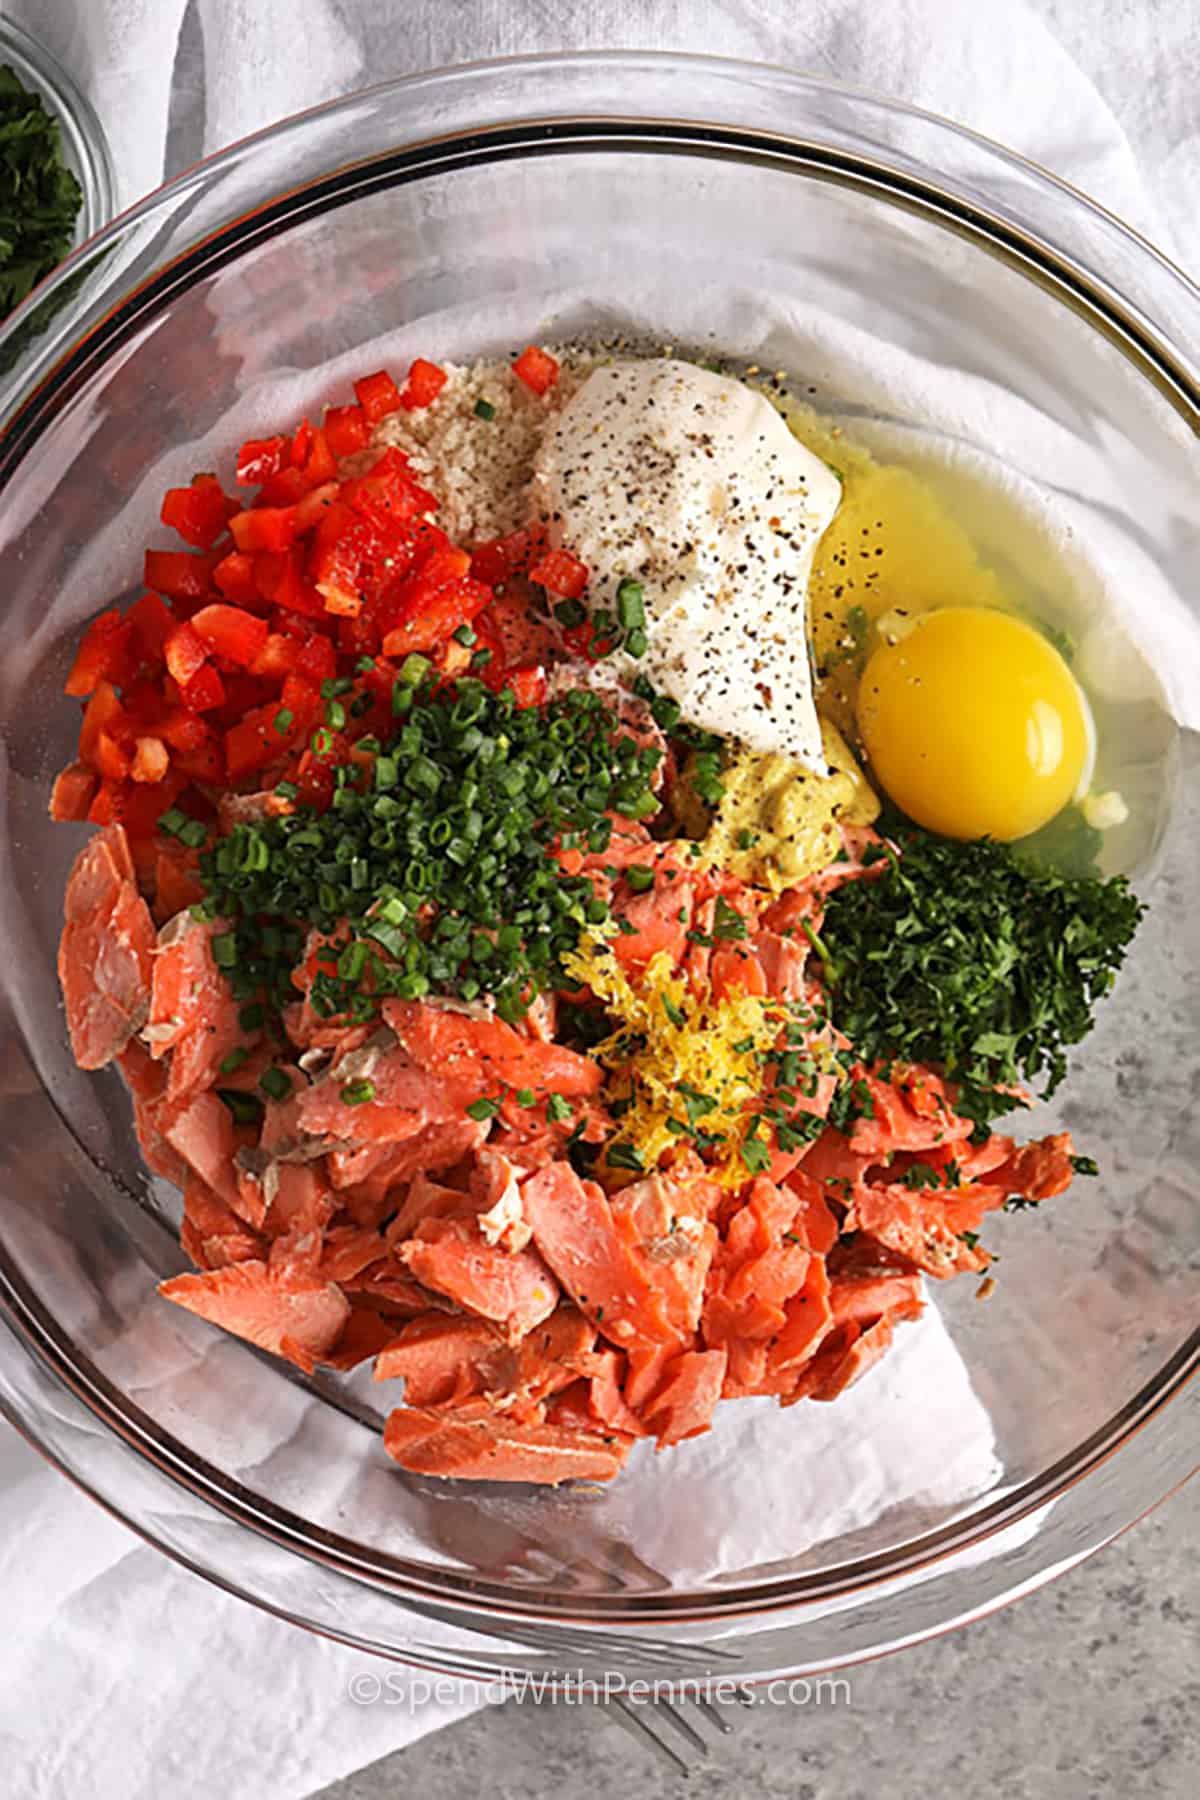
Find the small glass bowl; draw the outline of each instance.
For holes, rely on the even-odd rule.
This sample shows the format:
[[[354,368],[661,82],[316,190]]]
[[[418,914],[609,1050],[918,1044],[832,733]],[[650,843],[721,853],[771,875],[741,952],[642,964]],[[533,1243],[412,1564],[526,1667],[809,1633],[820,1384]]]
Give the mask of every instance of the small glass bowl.
[[[84,196],[73,241],[78,247],[111,220],[116,210],[115,174],[106,135],[94,108],[64,68],[47,49],[11,20],[0,17],[0,65],[9,64],[27,89],[39,93],[60,122],[64,158],[79,181]]]

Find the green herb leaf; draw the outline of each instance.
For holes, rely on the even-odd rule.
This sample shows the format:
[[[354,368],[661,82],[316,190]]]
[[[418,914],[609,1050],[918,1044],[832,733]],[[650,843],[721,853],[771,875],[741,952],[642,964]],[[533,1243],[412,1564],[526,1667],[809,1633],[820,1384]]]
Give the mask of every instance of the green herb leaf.
[[[1050,870],[1008,845],[944,840],[915,830],[900,834],[901,856],[886,850],[887,868],[874,879],[845,883],[828,897],[821,939],[838,972],[831,994],[834,1019],[864,1061],[897,1057],[935,1064],[956,1084],[958,1109],[982,1130],[1015,1105],[1012,1088],[1042,1082],[1045,1096],[1052,1095],[1067,1074],[1067,1050],[1091,1029],[1094,1003],[1110,990],[1144,910],[1123,878],[1071,877]]]

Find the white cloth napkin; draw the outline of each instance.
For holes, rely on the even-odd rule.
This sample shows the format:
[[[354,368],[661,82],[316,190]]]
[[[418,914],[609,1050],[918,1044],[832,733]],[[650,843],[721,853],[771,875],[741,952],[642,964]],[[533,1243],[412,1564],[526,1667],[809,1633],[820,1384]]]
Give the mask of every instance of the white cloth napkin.
[[[319,0],[6,0],[2,7],[56,52],[90,94],[109,132],[126,205],[162,179],[172,118],[201,92],[206,151],[365,81],[488,55],[559,48],[691,48],[786,63],[906,97],[1013,144],[1081,186],[1193,266],[1200,258],[1200,222],[1190,205],[1200,168],[1192,76],[1200,25],[1172,0],[1154,0],[1134,18],[1122,0],[1006,0],[986,8],[968,0],[755,0],[702,6],[690,0]],[[6,1791],[30,1800],[154,1800],[169,1791],[175,1800],[296,1800],[469,1709],[471,1705],[357,1706],[351,1697],[354,1676],[379,1671],[372,1659],[296,1630],[225,1595],[171,1564],[68,1487],[4,1426],[0,1431],[0,1579],[8,1628],[0,1639],[0,1748]],[[847,1507],[868,1506],[877,1468],[857,1469],[847,1462]],[[964,1486],[988,1479],[988,1439],[980,1427]],[[879,1377],[892,1391],[926,1352],[914,1337],[912,1352]],[[202,40],[203,62],[179,53]]]

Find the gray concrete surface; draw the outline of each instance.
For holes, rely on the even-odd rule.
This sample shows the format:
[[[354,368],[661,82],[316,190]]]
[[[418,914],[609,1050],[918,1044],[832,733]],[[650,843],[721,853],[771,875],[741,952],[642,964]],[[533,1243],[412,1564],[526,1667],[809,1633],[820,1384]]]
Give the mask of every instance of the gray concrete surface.
[[[1179,1800],[1200,1794],[1200,1593],[1195,1575],[1200,1483],[1193,1482],[1105,1551],[1017,1605],[940,1639],[847,1672],[851,1699],[815,1707],[764,1706],[739,1712],[735,1730],[682,1780],[596,1707],[506,1704],[440,1732],[322,1791],[314,1800],[485,1800],[606,1800],[635,1795],[641,1800],[750,1800],[918,1800],[948,1792],[969,1800]]]

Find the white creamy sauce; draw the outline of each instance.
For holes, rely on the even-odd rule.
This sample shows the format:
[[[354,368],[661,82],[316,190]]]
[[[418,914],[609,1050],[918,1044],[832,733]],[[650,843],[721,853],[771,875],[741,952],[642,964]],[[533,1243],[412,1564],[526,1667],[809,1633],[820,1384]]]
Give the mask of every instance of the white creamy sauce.
[[[648,647],[639,662],[622,656],[626,678],[639,670],[680,705],[685,721],[738,740],[756,751],[784,751],[816,770],[825,770],[808,654],[807,591],[816,544],[837,511],[841,490],[837,476],[796,440],[772,405],[743,384],[682,361],[654,359],[613,363],[593,370],[545,433],[535,469],[534,494],[553,541],[577,555],[590,569],[587,603],[592,611],[614,611],[622,579],[642,585]]]

